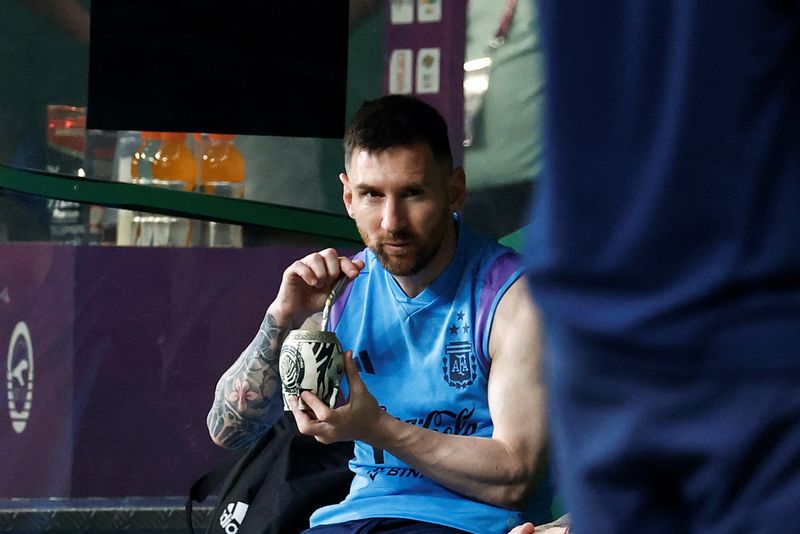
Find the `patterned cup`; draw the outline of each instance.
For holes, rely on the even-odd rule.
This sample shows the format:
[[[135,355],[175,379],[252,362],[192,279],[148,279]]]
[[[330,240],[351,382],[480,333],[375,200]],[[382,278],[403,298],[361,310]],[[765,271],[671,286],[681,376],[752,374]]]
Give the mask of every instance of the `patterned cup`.
[[[298,397],[298,405],[301,410],[311,410],[299,397],[301,391],[310,391],[332,408],[335,404],[343,371],[343,356],[339,340],[334,332],[322,330],[291,330],[282,345],[279,361],[279,366],[285,410],[290,410],[287,398],[290,395]]]

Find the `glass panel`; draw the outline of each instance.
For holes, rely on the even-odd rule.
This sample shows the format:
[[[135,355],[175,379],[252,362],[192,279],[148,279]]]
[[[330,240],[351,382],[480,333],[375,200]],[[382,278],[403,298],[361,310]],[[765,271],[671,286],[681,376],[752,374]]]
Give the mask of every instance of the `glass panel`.
[[[113,175],[102,165],[132,156],[132,146],[125,145],[123,138],[131,132],[90,132],[86,137],[85,122],[87,100],[89,0],[22,0],[3,3],[0,7],[0,113],[0,164],[99,179],[125,179],[125,173]],[[338,174],[343,168],[341,142],[335,139],[276,137],[241,135],[234,141],[244,157],[245,171],[243,198],[289,206],[294,206],[343,214]],[[347,76],[347,118],[364,99],[374,98],[382,94],[383,49],[383,19],[380,3],[373,0],[353,0]],[[93,138],[105,142],[116,136],[124,145],[99,148],[90,144]],[[200,176],[186,178],[196,182]],[[188,144],[193,148],[191,133]]]
[[[33,195],[0,189],[0,242],[48,242],[56,244],[144,247],[159,247],[195,248],[204,247],[232,249],[285,244],[325,247],[337,244],[352,247],[346,240],[328,238],[308,232],[282,230],[254,225],[236,225],[217,220],[203,220],[144,210],[128,210]]]
[[[0,162],[26,168],[47,169],[46,150],[47,105],[85,106],[88,87],[88,63],[89,19],[87,2],[55,0],[51,2],[31,0],[3,2],[0,8],[0,110]]]

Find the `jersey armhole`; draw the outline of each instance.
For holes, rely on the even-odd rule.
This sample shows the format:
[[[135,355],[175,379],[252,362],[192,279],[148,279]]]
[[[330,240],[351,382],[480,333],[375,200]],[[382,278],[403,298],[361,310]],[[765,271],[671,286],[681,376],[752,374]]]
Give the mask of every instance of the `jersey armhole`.
[[[491,359],[488,348],[493,319],[500,301],[510,286],[518,280],[522,274],[523,268],[518,254],[512,251],[497,257],[487,270],[484,279],[484,285],[481,291],[478,302],[477,325],[474,342],[477,349],[479,364],[488,377],[488,371],[491,365]]]

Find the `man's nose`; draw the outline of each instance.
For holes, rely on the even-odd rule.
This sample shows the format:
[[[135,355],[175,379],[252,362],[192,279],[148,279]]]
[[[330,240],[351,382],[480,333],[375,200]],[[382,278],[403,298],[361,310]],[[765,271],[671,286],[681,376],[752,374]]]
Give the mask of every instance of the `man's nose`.
[[[384,204],[382,216],[381,227],[384,231],[392,233],[402,229],[405,223],[405,215],[401,203],[394,199],[387,198]]]

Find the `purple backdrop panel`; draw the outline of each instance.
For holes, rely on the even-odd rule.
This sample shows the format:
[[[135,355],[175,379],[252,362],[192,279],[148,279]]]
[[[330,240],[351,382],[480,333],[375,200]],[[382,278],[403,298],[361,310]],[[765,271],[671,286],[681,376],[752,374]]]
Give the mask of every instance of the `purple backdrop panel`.
[[[218,378],[255,335],[267,306],[277,292],[282,272],[289,262],[310,252],[307,247],[275,247],[240,249],[162,249],[0,244],[0,295],[11,295],[0,300],[0,338],[6,347],[17,322],[25,320],[32,340],[36,383],[27,427],[21,435],[12,428],[11,409],[0,408],[0,444],[6,466],[0,479],[0,497],[98,497],[185,495],[191,482],[226,454],[211,443],[204,424]]]
[[[384,87],[387,94],[412,94],[437,108],[447,121],[455,165],[461,165],[463,161],[464,102],[463,97],[463,67],[465,48],[466,0],[386,0],[385,47],[385,66]]]
[[[72,270],[75,248],[32,245],[0,245],[0,352],[3,361],[2,400],[0,404],[0,450],[3,456],[3,465],[0,471],[0,497],[66,496],[70,490],[73,451],[71,429],[72,411],[73,319]]]
[[[219,376],[234,361],[256,333],[267,306],[277,292],[282,272],[289,261],[306,254],[309,250],[284,248],[252,249],[159,249],[89,248],[77,257],[76,286],[82,293],[76,300],[76,323],[79,333],[75,338],[76,448],[73,475],[73,496],[105,496],[185,494],[191,482],[225,453],[208,438],[205,421]]]

